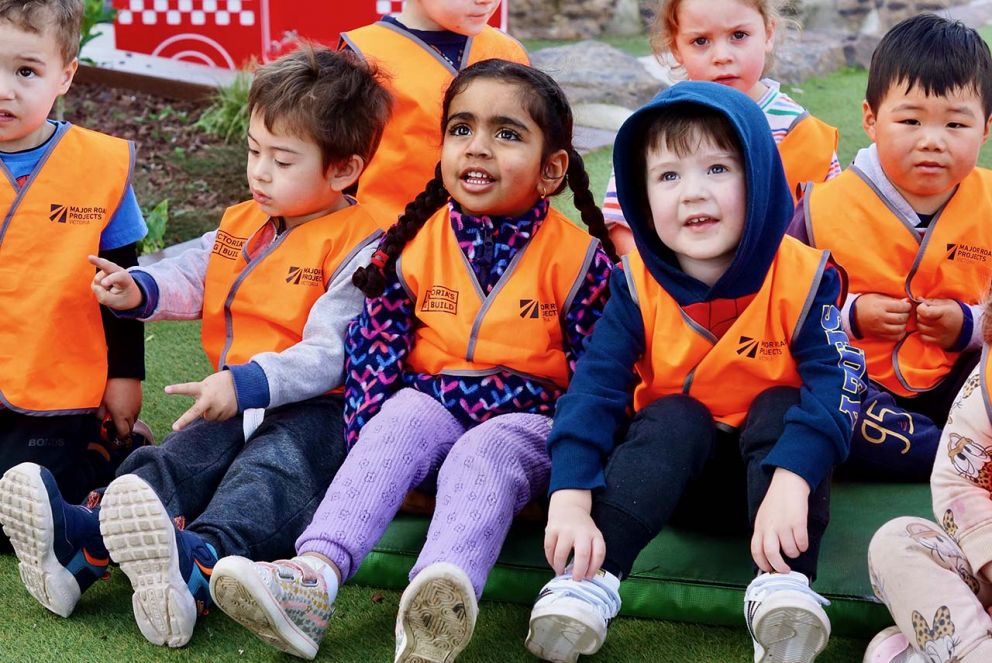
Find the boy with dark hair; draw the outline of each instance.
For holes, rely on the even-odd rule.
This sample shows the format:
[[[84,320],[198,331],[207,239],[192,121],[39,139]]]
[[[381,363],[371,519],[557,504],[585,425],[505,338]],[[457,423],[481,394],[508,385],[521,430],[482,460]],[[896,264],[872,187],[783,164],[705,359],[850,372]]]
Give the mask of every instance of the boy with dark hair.
[[[240,555],[254,560],[284,557],[310,520],[347,451],[341,427],[345,329],[364,304],[363,294],[351,284],[354,271],[367,262],[381,233],[370,214],[341,192],[352,186],[375,151],[392,102],[373,68],[351,53],[304,49],[260,68],[250,90],[247,175],[253,199],[227,209],[217,231],[205,234],[199,247],[147,267],[128,270],[93,255],[91,262],[99,269],[91,285],[99,300],[122,315],[146,320],[202,318],[202,345],[216,372],[201,381],[167,387],[167,393],[192,396],[196,401],[176,422],[161,447],[143,447],[129,457],[94,508],[71,507],[60,497],[58,484],[45,469],[29,462],[13,468],[0,480],[0,517],[20,559],[21,576],[29,592],[48,609],[65,617],[104,569],[90,560],[113,558],[132,582],[134,617],[144,637],[156,644],[179,648],[191,638],[197,617],[209,603],[208,581],[217,556]],[[87,553],[82,563],[72,563],[79,551]]]
[[[136,243],[148,232],[130,183],[135,151],[129,142],[48,118],[55,101],[69,90],[76,68],[83,3],[79,0],[0,0],[0,283],[0,472],[25,461],[47,465],[64,486],[66,499],[77,503],[93,488],[106,484],[132,444],[144,444],[149,434],[131,436],[141,404],[141,381],[144,376],[143,339],[141,323],[118,319],[99,306],[89,287],[94,272],[85,257],[93,253],[127,266],[137,265]]]
[[[980,34],[960,23],[927,13],[903,21],[885,35],[872,57],[862,123],[873,144],[859,152],[850,168],[829,183],[810,185],[790,227],[790,233],[811,245],[828,249],[848,273],[850,290],[842,310],[843,326],[865,352],[870,383],[852,441],[851,457],[844,469],[855,475],[924,482],[930,475],[940,435],[954,397],[978,360],[983,315],[980,304],[992,278],[992,173],[975,166],[992,118],[992,56]]]
[[[829,486],[832,467],[844,459],[863,384],[863,356],[848,344],[835,306],[844,291],[843,279],[826,254],[783,236],[794,207],[778,152],[761,109],[741,92],[712,82],[684,82],[670,88],[629,118],[618,133],[613,155],[619,194],[637,244],[610,281],[611,296],[566,394],[559,400],[548,446],[551,457],[551,495],[544,551],[557,576],[541,591],[531,614],[527,648],[542,658],[565,663],[598,651],[621,604],[619,588],[643,548],[669,523],[704,529],[748,531],[756,574],[745,595],[745,620],[754,640],[755,661],[809,663],[825,647],[831,630],[821,597],[812,590],[820,543],[829,519]]]

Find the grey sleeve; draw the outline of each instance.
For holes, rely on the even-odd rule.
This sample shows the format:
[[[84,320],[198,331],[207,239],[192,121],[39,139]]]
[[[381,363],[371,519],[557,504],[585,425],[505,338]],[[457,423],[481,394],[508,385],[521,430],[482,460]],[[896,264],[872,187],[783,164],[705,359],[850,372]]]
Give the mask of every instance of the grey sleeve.
[[[157,302],[152,302],[153,308],[151,314],[141,319],[146,321],[165,320],[190,320],[202,318],[202,313],[205,277],[216,231],[211,231],[202,236],[198,245],[190,248],[175,257],[164,259],[151,265],[132,268],[128,271],[139,271],[153,277],[158,293],[145,293],[148,297],[157,296]]]
[[[271,408],[317,396],[342,385],[344,380],[345,336],[348,324],[361,312],[365,299],[364,294],[352,284],[352,275],[359,267],[367,265],[377,245],[374,241],[355,254],[349,263],[340,269],[337,276],[328,286],[327,290],[311,308],[300,342],[280,352],[266,352],[255,355],[251,360],[260,366],[264,372],[268,383],[270,399],[267,407]]]

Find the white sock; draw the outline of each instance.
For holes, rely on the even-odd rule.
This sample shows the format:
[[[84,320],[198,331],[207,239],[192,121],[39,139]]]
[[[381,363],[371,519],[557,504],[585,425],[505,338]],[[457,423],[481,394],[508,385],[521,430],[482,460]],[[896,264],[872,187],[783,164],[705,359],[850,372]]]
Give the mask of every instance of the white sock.
[[[337,575],[328,563],[320,558],[313,555],[301,555],[293,558],[293,561],[304,564],[315,571],[319,572],[325,580],[329,603],[334,603],[339,587],[339,583]]]

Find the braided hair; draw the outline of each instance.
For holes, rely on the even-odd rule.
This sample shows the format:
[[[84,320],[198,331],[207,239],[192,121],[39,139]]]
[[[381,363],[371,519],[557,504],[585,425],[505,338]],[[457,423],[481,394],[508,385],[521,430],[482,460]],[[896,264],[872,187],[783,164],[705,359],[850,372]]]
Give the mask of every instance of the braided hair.
[[[557,195],[568,185],[574,193],[574,203],[590,233],[599,240],[612,260],[618,260],[615,249],[609,237],[602,213],[589,188],[589,180],[582,158],[572,146],[573,116],[565,94],[557,83],[547,74],[531,67],[499,59],[489,59],[474,64],[460,71],[446,91],[442,104],[441,135],[447,125],[452,100],[477,79],[496,80],[520,86],[526,93],[521,95],[531,117],[543,132],[542,162],[558,150],[564,150],[569,156],[568,172],[551,195]],[[435,169],[435,176],[407,207],[384,237],[369,266],[356,270],[352,282],[370,298],[381,295],[385,286],[387,270],[395,270],[395,263],[406,244],[413,239],[430,217],[448,201],[449,193],[445,188],[439,163]]]

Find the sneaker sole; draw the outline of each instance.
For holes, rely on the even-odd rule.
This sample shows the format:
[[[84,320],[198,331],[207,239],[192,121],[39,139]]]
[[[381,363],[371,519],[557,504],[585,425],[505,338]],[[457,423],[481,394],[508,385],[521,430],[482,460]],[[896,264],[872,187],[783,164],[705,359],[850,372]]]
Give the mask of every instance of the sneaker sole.
[[[569,606],[573,614],[562,614],[560,602],[545,609],[535,607],[531,614],[528,633],[525,643],[527,649],[539,658],[556,663],[575,663],[580,655],[590,655],[596,653],[602,646],[605,640],[606,631],[597,625],[602,622],[602,617],[583,602],[577,601]]]
[[[132,604],[135,620],[142,634],[153,644],[181,647],[191,639],[197,616],[197,608],[179,568],[175,529],[158,496],[148,484],[134,475],[124,475],[109,484],[101,502],[100,527],[107,550],[130,580],[133,589]]]
[[[756,619],[753,625],[754,637],[766,652],[757,663],[812,663],[826,646],[830,633],[828,628],[824,628],[824,623],[829,624],[825,613],[817,605],[818,613],[814,610],[794,606],[770,607]]]
[[[48,610],[63,617],[69,617],[82,594],[76,579],[58,560],[54,551],[54,519],[47,490],[40,474],[40,468],[32,463],[23,463],[8,470],[0,481],[0,522],[13,547],[19,562],[18,567],[20,577],[30,595]]]
[[[228,616],[249,630],[265,643],[279,650],[298,657],[313,660],[318,652],[318,645],[296,627],[279,606],[278,602],[255,572],[251,561],[242,557],[225,557],[215,565],[211,579],[210,592],[215,604]]]
[[[431,566],[439,573],[432,573],[429,577],[422,573],[413,580],[401,597],[397,619],[398,627],[403,629],[405,639],[402,650],[396,653],[395,663],[450,663],[465,649],[472,637],[477,616],[477,603],[474,589],[462,571],[452,565],[440,563]]]

